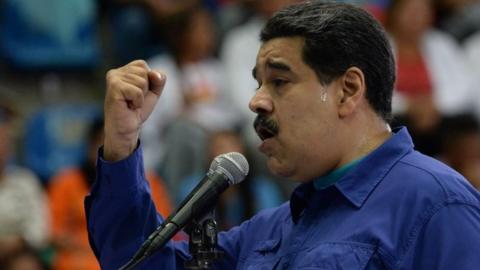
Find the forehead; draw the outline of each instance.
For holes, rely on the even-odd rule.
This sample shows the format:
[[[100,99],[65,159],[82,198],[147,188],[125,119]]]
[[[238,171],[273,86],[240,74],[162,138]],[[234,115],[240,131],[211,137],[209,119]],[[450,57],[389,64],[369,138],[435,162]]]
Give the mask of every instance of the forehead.
[[[255,77],[257,72],[261,72],[267,67],[273,68],[282,69],[282,65],[289,68],[293,71],[301,67],[308,68],[303,60],[302,52],[304,43],[304,39],[300,37],[283,37],[279,38],[275,38],[264,43],[262,45],[257,55],[256,64],[254,71],[254,75]]]

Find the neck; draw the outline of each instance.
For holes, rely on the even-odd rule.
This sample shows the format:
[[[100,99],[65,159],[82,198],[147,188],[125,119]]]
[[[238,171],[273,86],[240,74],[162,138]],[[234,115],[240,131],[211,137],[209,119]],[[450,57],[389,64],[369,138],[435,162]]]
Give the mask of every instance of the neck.
[[[389,125],[385,121],[375,114],[367,116],[361,117],[360,121],[357,121],[358,124],[354,125],[352,129],[347,133],[354,134],[350,141],[348,152],[342,158],[337,166],[337,168],[341,167],[351,162],[367,155],[376,149],[392,136],[391,129]]]

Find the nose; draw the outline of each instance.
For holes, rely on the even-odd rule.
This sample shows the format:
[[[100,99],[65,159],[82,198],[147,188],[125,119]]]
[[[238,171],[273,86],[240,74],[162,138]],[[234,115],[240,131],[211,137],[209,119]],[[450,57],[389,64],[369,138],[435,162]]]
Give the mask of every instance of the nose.
[[[268,113],[272,112],[273,108],[273,104],[271,99],[267,92],[265,90],[259,89],[251,99],[249,103],[249,107],[252,112],[257,113]]]

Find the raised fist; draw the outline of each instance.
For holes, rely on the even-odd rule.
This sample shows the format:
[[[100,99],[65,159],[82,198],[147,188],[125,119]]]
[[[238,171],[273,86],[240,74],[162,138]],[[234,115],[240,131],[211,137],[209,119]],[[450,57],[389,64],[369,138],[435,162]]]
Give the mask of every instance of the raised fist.
[[[104,106],[105,126],[104,155],[104,159],[110,161],[117,161],[125,158],[131,154],[136,148],[139,136],[141,126],[150,115],[162,92],[166,79],[165,75],[157,71],[150,70],[146,62],[142,60],[136,60],[122,67],[108,71],[106,78],[107,87]]]

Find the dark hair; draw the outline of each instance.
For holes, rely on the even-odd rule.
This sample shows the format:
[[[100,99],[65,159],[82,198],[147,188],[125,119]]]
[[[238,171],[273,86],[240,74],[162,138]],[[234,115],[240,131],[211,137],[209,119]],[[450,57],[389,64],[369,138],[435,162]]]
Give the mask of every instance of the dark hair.
[[[456,148],[458,142],[463,141],[466,135],[473,134],[480,134],[480,123],[477,117],[474,114],[466,112],[461,114],[445,117],[442,122],[439,134],[442,146],[441,147],[441,151],[444,152],[451,148]]]
[[[382,27],[369,13],[362,9],[348,4],[319,1],[308,1],[303,3],[292,5],[276,13],[265,25],[259,37],[263,43],[275,38],[300,36],[304,38],[303,57],[304,62],[313,69],[322,84],[328,84],[334,79],[344,74],[347,69],[354,66],[360,68],[364,74],[366,83],[366,98],[375,111],[388,123],[391,119],[391,100],[395,77],[395,63],[391,47]]]
[[[200,4],[194,4],[193,6],[189,7],[174,15],[165,19],[162,28],[163,33],[162,34],[168,49],[171,54],[176,58],[182,53],[182,46],[184,46],[186,36],[190,34],[189,32],[194,23],[194,19],[200,14],[206,13],[210,16],[214,16],[209,9],[205,8]]]

